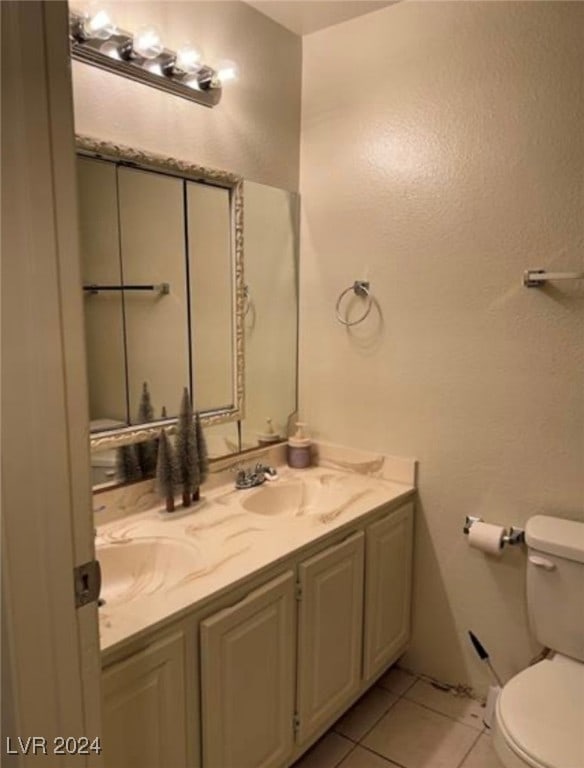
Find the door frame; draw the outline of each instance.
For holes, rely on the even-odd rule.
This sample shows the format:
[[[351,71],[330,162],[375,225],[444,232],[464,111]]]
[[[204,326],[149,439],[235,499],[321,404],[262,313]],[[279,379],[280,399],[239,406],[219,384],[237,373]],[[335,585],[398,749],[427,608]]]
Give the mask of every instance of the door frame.
[[[100,736],[100,660],[97,607],[94,602],[76,610],[73,568],[94,558],[87,394],[78,235],[72,91],[68,35],[68,9],[65,0],[1,3],[2,61],[2,257],[1,293],[2,377],[1,388],[2,410],[2,757],[7,757],[7,738],[35,736],[45,738],[51,766],[98,766],[100,758],[54,754],[55,737]],[[26,766],[39,758],[19,748],[6,762]]]

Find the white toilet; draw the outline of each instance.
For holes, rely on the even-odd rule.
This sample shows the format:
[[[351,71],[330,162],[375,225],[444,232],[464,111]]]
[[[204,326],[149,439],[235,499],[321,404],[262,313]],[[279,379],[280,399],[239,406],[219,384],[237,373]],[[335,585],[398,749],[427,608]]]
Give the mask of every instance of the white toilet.
[[[528,547],[527,580],[527,599],[531,629],[539,642],[553,651],[553,656],[530,667],[518,674],[505,685],[497,703],[494,734],[495,749],[505,768],[584,768],[584,523],[537,515],[529,520],[526,527],[526,540]]]

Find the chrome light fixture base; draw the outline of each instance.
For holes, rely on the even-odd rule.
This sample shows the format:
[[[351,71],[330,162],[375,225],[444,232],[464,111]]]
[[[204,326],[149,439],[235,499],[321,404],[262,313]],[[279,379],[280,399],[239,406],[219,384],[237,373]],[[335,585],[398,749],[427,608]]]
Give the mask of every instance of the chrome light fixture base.
[[[215,71],[211,68],[203,65],[195,74],[187,73],[175,66],[176,56],[175,52],[165,48],[157,57],[150,59],[141,58],[133,49],[133,35],[119,28],[106,40],[89,37],[85,33],[83,16],[76,12],[70,12],[70,23],[71,57],[77,60],[173,94],[210,108],[216,106],[221,100],[222,88]]]

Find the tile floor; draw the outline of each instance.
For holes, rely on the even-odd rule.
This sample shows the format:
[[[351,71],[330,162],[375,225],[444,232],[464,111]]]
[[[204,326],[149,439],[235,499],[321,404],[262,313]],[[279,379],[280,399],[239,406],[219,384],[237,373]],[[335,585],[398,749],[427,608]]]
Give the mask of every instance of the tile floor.
[[[482,707],[476,702],[436,688],[430,684],[394,666],[335,724],[320,741],[295,764],[294,768],[503,768],[494,751],[489,732],[482,724]]]

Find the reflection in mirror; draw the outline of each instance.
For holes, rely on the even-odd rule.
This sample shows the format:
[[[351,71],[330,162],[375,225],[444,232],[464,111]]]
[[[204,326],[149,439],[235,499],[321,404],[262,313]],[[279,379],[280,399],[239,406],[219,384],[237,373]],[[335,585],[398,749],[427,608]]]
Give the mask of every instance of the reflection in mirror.
[[[222,458],[257,446],[265,437],[270,418],[275,435],[286,439],[290,418],[296,410],[298,296],[298,232],[299,198],[297,194],[252,182],[244,182],[245,210],[245,259],[244,280],[248,294],[242,306],[246,350],[245,369],[246,410],[244,419],[238,422],[207,424],[204,428],[210,459]],[[205,408],[215,392],[214,402],[226,402],[233,389],[221,389],[212,381],[225,380],[221,373],[226,359],[233,360],[236,354],[224,358],[216,353],[218,349],[232,348],[232,319],[229,302],[219,299],[230,290],[229,250],[220,221],[228,215],[228,199],[219,187],[203,187],[220,194],[202,201],[198,195],[201,185],[187,183],[187,247],[189,254],[189,284],[193,302],[193,333],[190,340],[193,349],[202,349],[209,363],[193,371],[195,390],[198,394],[197,407]],[[120,482],[116,469],[116,449],[110,445],[107,450],[92,450],[92,469],[95,487],[110,487]],[[123,320],[120,296],[113,299],[105,294],[90,298],[119,302],[118,321],[108,335],[109,348],[115,347],[115,338],[120,339],[117,354],[123,368]],[[151,395],[155,418],[159,418],[163,404],[177,411],[179,398],[165,403],[152,388]],[[119,256],[106,275],[96,274],[96,279],[121,280],[119,254],[114,240],[111,250]],[[207,245],[214,248],[210,259],[207,248],[197,250],[197,233],[204,223],[208,229]],[[138,377],[134,377],[136,391],[130,414],[135,422],[142,383]],[[94,216],[104,223],[107,212],[115,208],[110,202],[105,211]],[[126,415],[122,407],[121,415],[110,426],[118,426]],[[152,278],[163,282],[166,276],[157,272]],[[154,300],[162,303],[172,294]],[[91,316],[88,312],[88,345]],[[134,296],[125,300],[126,306]]]
[[[237,176],[83,138],[79,138],[78,179],[82,262],[85,302],[86,340],[92,444],[96,448],[104,443],[99,434],[106,430],[119,430],[113,437],[131,441],[144,437],[128,427],[139,428],[147,421],[176,418],[184,386],[192,393],[195,409],[201,412],[205,424],[240,419],[243,401],[243,356],[241,215],[242,211],[241,180]],[[143,406],[144,386],[154,407],[146,419]]]
[[[299,195],[280,189],[246,181],[244,185],[245,207],[245,293],[244,318],[246,353],[246,417],[242,424],[242,448],[250,448],[267,439],[270,430],[269,419],[275,436],[286,439],[289,419],[296,409],[297,383],[298,273],[298,235]]]
[[[155,417],[159,418],[164,407],[169,417],[177,417],[183,386],[189,387],[189,353],[188,294],[186,286],[187,262],[184,243],[185,217],[183,207],[183,181],[179,178],[123,166],[117,168],[122,276],[124,285],[169,285],[169,292],[135,290],[123,292],[125,332],[128,410],[127,421],[131,424],[141,423],[138,414],[143,383],[147,384],[153,403]],[[86,304],[100,295],[86,298]]]
[[[122,293],[111,291],[93,295],[85,292],[84,303],[90,414],[92,431],[126,425],[128,419],[125,377],[125,351]],[[82,275],[85,284],[121,285],[122,279],[119,240],[116,167],[110,163],[94,160],[78,158],[78,185]]]
[[[197,408],[202,411],[231,406],[233,398],[232,369],[232,316],[230,298],[232,291],[232,279],[229,198],[228,190],[187,181],[186,190],[186,201],[188,224],[189,278],[191,301],[191,349],[192,359],[203,361],[194,368],[194,390],[196,394]]]
[[[238,427],[237,423],[227,423],[212,425],[204,429],[204,431],[209,459],[215,459],[222,458],[239,452],[239,448]]]
[[[93,490],[98,491],[129,482],[146,479],[153,477],[154,472],[144,476],[140,474],[131,478],[125,476],[122,448],[109,448],[101,450],[93,450],[91,454],[91,473]],[[239,452],[238,429],[236,422],[207,425],[203,428],[209,459],[216,459]],[[142,443],[135,446],[128,446],[125,448],[135,448],[146,443]]]

